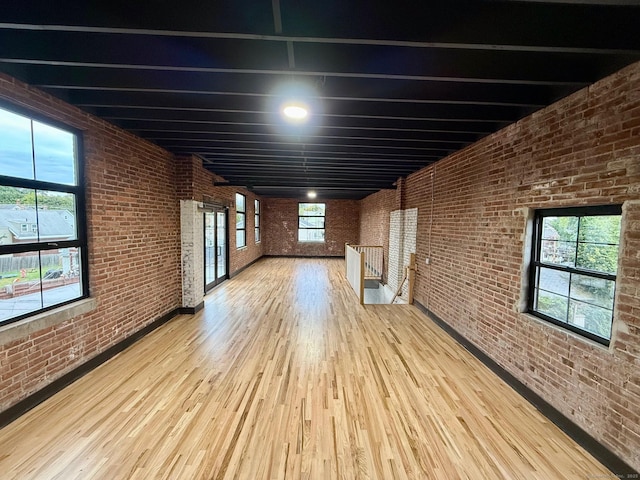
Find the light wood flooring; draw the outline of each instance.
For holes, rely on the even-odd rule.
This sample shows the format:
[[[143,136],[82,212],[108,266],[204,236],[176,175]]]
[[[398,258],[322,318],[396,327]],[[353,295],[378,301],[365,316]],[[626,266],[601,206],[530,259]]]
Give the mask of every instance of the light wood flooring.
[[[616,478],[412,305],[360,305],[344,276],[342,259],[264,259],[215,289],[206,299],[206,308],[195,315],[180,315],[0,431],[0,479],[249,479],[577,479]]]

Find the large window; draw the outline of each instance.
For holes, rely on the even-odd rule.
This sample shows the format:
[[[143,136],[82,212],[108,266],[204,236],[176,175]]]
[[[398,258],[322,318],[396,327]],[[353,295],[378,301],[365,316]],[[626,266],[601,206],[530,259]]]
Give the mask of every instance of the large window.
[[[529,306],[530,313],[608,346],[611,336],[618,256],[621,214],[621,206],[601,206],[543,210],[536,212],[534,224],[534,236],[530,283]]]
[[[71,130],[0,105],[0,324],[11,322],[72,301],[88,295],[86,238],[84,224],[84,197],[80,156],[79,135]]]
[[[243,194],[236,193],[236,248],[242,248],[246,246],[246,198]]]
[[[299,210],[298,215],[299,219],[298,228],[298,240],[301,242],[324,242],[325,238],[325,203],[299,203]]]
[[[260,242],[261,241],[260,220],[260,201],[256,199],[255,201],[254,199],[254,214],[255,212],[254,218],[255,242],[256,244]]]

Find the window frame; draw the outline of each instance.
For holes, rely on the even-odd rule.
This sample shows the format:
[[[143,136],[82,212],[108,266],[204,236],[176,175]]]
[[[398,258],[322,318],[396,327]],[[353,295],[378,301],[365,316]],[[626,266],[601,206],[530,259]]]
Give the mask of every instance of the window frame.
[[[0,326],[9,325],[90,297],[89,284],[89,253],[88,244],[85,177],[85,161],[82,131],[32,110],[18,106],[0,99],[0,109],[31,119],[32,149],[34,155],[33,132],[33,121],[38,122],[73,135],[75,143],[75,159],[76,179],[74,184],[58,183],[45,180],[39,180],[0,175],[0,186],[19,188],[36,191],[46,191],[70,194],[74,196],[76,238],[72,240],[65,240],[52,242],[44,240],[14,244],[0,245],[0,255],[11,255],[27,253],[34,253],[39,256],[48,251],[69,248],[76,248],[80,251],[79,260],[79,271],[81,292],[79,296],[50,305],[0,321]],[[43,278],[42,266],[40,266],[40,283]],[[41,302],[45,299],[41,296],[43,291],[40,287]]]
[[[326,203],[322,202],[298,202],[298,234],[297,238],[299,243],[326,243]],[[323,205],[323,215],[300,215],[300,211],[301,205]],[[304,230],[321,230],[323,233],[323,240],[300,240],[300,233]],[[323,218],[323,227],[301,227],[301,218]]]
[[[541,261],[543,233],[543,222],[546,217],[576,217],[615,216],[619,216],[622,223],[622,205],[616,204],[590,206],[541,209],[535,210],[533,220],[531,253],[528,277],[529,282],[527,296],[527,313],[593,341],[608,347],[611,342],[616,307],[615,300],[615,292],[617,288],[617,267],[614,274],[572,266],[560,265]],[[539,277],[538,272],[542,268],[599,279],[609,280],[614,283],[610,334],[609,338],[602,337],[578,326],[569,323],[568,316],[566,323],[535,309],[537,303],[536,292],[536,281]],[[575,244],[577,254],[580,241],[578,226]],[[618,238],[618,256],[620,245],[620,238]]]
[[[260,200],[254,198],[254,227],[255,243],[257,244],[261,242],[261,226],[260,224],[261,220],[260,216],[261,214],[261,210]]]
[[[246,230],[246,195],[236,192],[235,195],[236,219],[236,248],[239,249],[247,247]],[[238,232],[243,232],[243,244],[241,245],[238,244]],[[238,229],[238,220],[240,217],[244,220],[242,223],[244,226]],[[239,198],[242,198],[242,209],[239,209]]]

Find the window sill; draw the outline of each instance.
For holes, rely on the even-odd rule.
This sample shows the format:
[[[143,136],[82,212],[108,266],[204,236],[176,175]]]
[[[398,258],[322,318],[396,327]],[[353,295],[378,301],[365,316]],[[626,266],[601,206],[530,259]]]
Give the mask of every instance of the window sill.
[[[64,322],[72,319],[78,316],[92,311],[96,308],[97,302],[95,298],[86,298],[52,310],[40,313],[24,319],[0,327],[0,346],[4,345],[15,340],[26,337],[35,332]]]
[[[613,337],[610,341],[609,347],[579,334],[568,329],[566,329],[547,321],[528,312],[519,312],[530,321],[534,321],[539,324],[552,329],[558,332],[576,339],[607,352],[612,353]]]

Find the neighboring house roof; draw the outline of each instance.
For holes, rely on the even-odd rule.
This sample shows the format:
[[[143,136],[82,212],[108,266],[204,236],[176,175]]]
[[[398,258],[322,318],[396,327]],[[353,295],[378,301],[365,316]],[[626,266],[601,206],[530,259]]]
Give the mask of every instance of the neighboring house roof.
[[[0,226],[4,226],[11,232],[15,239],[23,241],[30,240],[36,240],[39,232],[40,239],[46,238],[67,239],[75,238],[75,219],[72,213],[67,210],[37,210],[37,218],[38,232],[34,232],[31,226],[36,224],[36,209],[20,209],[15,207],[11,209],[5,208],[0,208]],[[27,231],[23,231],[23,225],[27,224]]]

